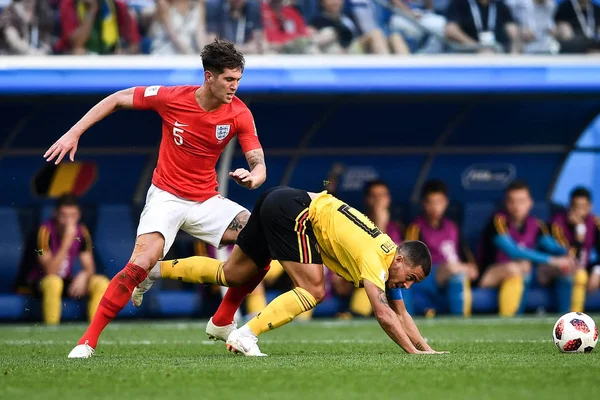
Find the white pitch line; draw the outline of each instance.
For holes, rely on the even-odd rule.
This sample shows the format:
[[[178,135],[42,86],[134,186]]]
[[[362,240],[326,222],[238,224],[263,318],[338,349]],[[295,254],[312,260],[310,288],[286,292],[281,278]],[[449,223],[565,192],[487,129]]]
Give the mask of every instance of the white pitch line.
[[[505,319],[492,317],[474,318],[464,319],[460,318],[444,317],[428,319],[420,318],[415,319],[418,326],[435,326],[458,325],[476,326],[521,325],[554,324],[559,316],[554,317],[529,317]],[[193,329],[204,330],[207,321],[169,322],[141,320],[139,321],[123,322],[119,322],[108,325],[106,330],[111,331],[116,331],[137,330],[141,328],[149,328],[153,330],[188,330]],[[348,328],[370,326],[378,326],[375,319],[365,319],[361,320],[327,320],[293,321],[294,326],[311,326],[325,328],[334,328],[341,327]],[[48,327],[41,325],[0,325],[0,332],[4,331],[25,332],[42,332],[46,331],[51,332],[78,329],[84,329],[86,325],[84,323],[68,324],[58,326]]]
[[[106,340],[100,342],[100,345],[195,345],[212,346],[220,342],[204,340]],[[343,339],[339,340],[327,339],[322,340],[261,340],[260,344],[313,344],[320,345],[343,344],[381,344],[392,343],[389,339],[378,340],[362,339]],[[451,343],[473,343],[482,344],[505,343],[551,343],[551,339],[480,339],[472,340],[440,339],[429,341],[432,343],[450,344]],[[18,340],[4,340],[0,341],[0,345],[15,346],[42,345],[73,345],[74,341],[60,340],[37,340],[22,339]]]

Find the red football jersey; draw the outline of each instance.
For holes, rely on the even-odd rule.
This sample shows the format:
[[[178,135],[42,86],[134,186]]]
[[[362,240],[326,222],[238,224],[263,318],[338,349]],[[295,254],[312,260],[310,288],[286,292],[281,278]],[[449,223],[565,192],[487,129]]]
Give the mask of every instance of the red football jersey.
[[[235,96],[231,103],[222,105],[217,111],[205,112],[196,102],[195,93],[199,86],[150,86],[148,87],[136,87],[134,94],[134,108],[142,110],[155,110],[162,118],[162,136],[157,165],[154,171],[152,183],[159,188],[182,198],[195,201],[204,201],[219,193],[215,167],[220,155],[230,140],[237,134],[243,153],[261,148],[257,135],[252,114],[243,102]]]

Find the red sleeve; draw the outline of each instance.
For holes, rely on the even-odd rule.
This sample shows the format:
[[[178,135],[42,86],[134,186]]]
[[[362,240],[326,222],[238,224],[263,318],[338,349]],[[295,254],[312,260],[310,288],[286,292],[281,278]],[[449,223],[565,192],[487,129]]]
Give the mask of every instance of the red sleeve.
[[[70,49],[70,38],[73,33],[79,26],[80,22],[77,16],[75,4],[74,0],[61,0],[60,5],[60,14],[61,36],[61,44],[66,47]]]
[[[117,12],[118,23],[120,27],[125,27],[121,34],[121,36],[127,40],[131,44],[135,44],[139,43],[141,39],[137,23],[133,16],[129,12],[127,5],[123,2],[114,2],[118,9]]]
[[[134,88],[134,96],[133,105],[134,109],[143,110],[153,110],[160,112],[169,99],[171,91],[171,87],[157,86],[139,86]]]
[[[262,147],[257,136],[257,132],[252,114],[250,110],[246,110],[237,116],[237,135],[242,149],[244,153],[254,150],[259,149]]]

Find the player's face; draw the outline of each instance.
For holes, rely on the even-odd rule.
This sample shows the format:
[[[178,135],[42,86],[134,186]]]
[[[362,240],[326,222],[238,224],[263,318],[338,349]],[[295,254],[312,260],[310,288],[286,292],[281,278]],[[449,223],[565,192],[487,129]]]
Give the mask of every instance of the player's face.
[[[239,69],[234,70],[230,69],[225,69],[222,74],[216,75],[211,74],[211,79],[209,80],[212,93],[221,103],[226,104],[231,103],[236,92],[239,86],[239,83],[242,77],[242,71]]]
[[[69,206],[63,206],[56,210],[55,214],[55,218],[57,222],[61,228],[71,224],[75,224],[79,222],[80,216],[80,211],[78,206],[71,205]]]
[[[529,214],[533,204],[529,191],[526,189],[516,189],[518,190],[513,190],[507,193],[505,203],[507,211],[510,217],[518,221],[523,221]]]
[[[414,267],[406,263],[402,255],[397,255],[392,265],[389,270],[389,275],[387,283],[387,287],[392,289],[401,288],[407,289],[415,283],[420,282],[425,278],[425,274],[421,266]]]
[[[428,219],[437,221],[442,218],[448,206],[448,198],[442,193],[429,193],[425,198],[423,202],[423,209],[425,214]]]
[[[382,185],[376,185],[371,188],[368,195],[366,199],[367,206],[371,209],[389,209],[391,201],[391,197],[389,191],[386,186]]]
[[[591,203],[587,198],[583,197],[574,197],[571,202],[569,211],[573,220],[578,221],[582,221],[588,216],[591,211]]]

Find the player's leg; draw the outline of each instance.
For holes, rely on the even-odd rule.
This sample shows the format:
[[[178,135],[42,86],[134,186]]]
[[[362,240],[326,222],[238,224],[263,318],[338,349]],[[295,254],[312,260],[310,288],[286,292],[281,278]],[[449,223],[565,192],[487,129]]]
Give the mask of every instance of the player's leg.
[[[588,292],[592,293],[600,289],[600,265],[595,265],[591,270],[590,275],[589,273]]]
[[[148,273],[167,252],[173,243],[176,235],[190,206],[189,203],[155,187],[151,186],[148,192],[147,201],[141,216],[137,232],[137,236],[132,254],[126,266],[112,278],[101,299],[90,325],[73,350],[69,355],[69,358],[87,358],[92,356],[100,335],[108,323],[114,319],[130,299],[133,289],[144,281]]]
[[[470,316],[472,303],[471,298],[471,291],[467,265],[460,263],[446,263],[444,264],[439,264],[435,270],[435,279],[438,287],[445,287],[448,302],[451,314],[456,315]]]
[[[584,312],[586,296],[588,285],[590,278],[586,269],[582,268],[579,268],[574,271],[572,279],[572,289],[571,304],[570,311],[577,312]]]
[[[165,243],[163,236],[159,233],[155,232],[138,236],[131,258],[125,267],[113,277],[100,301],[96,312],[88,328],[67,358],[88,358],[92,356],[97,345],[99,337],[104,329],[124,307],[129,300],[133,289],[145,279],[148,272],[158,259],[162,257]]]
[[[93,275],[90,279],[88,285],[88,293],[89,297],[88,306],[88,317],[91,322],[98,308],[100,302],[108,286],[110,281],[106,276],[102,275]]]
[[[521,305],[526,284],[526,277],[530,272],[531,265],[526,262],[518,262],[513,261],[506,263],[491,265],[484,273],[480,282],[480,286],[484,288],[494,288],[499,287],[499,314],[502,316],[513,316],[517,314]]]
[[[227,341],[228,349],[233,352],[239,352],[249,356],[263,355],[260,351],[256,352],[252,349],[259,349],[256,345],[259,335],[282,326],[290,322],[299,315],[312,309],[325,298],[325,289],[322,264],[305,264],[288,261],[280,261],[286,271],[294,283],[295,288],[279,296],[267,305],[263,311],[238,330],[232,332]]]
[[[573,280],[572,276],[566,276],[557,268],[550,265],[541,264],[537,266],[536,277],[540,286],[545,287],[553,286],[557,303],[558,312],[562,314],[568,313],[571,306],[571,302],[573,285]]]
[[[322,262],[316,246],[316,242],[308,216],[308,207],[311,201],[309,196],[305,191],[289,188],[280,188],[267,196],[259,212],[255,210],[252,219],[259,215],[263,234],[267,242],[270,255],[274,258],[278,259],[294,283],[295,289],[287,292],[274,299],[262,312],[237,331],[232,332],[227,341],[230,350],[241,352],[246,355],[252,355],[258,336],[262,333],[286,324],[302,313],[313,309],[325,296],[324,276]],[[240,243],[247,234],[245,229],[240,236]]]
[[[64,286],[63,279],[57,275],[53,274],[44,276],[39,282],[38,286],[42,299],[42,312],[43,320],[46,325],[57,325],[60,323],[62,308],[62,297]]]

